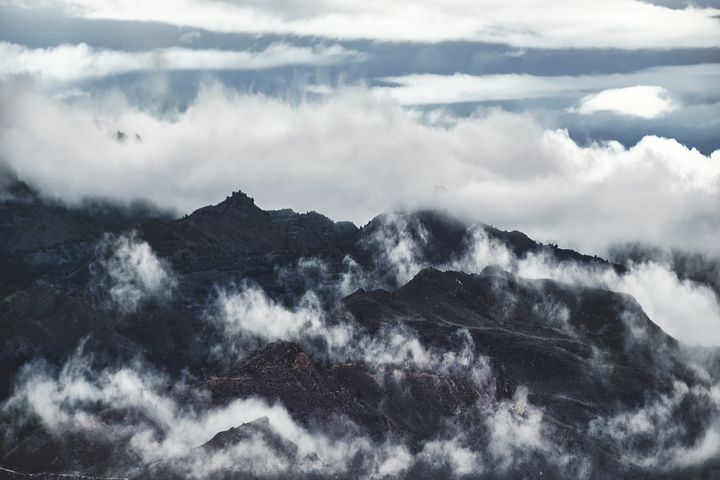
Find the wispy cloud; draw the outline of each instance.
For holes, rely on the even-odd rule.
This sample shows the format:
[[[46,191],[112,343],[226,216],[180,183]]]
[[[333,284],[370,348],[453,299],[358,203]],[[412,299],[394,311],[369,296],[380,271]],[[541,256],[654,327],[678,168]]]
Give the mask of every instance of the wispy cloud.
[[[683,467],[701,464],[710,460],[717,459],[720,454],[720,418],[717,413],[720,408],[720,385],[698,386],[691,387],[677,380],[669,393],[652,399],[640,408],[622,412],[609,418],[599,418],[590,423],[590,434],[610,441],[619,446],[624,461],[645,467],[653,467],[668,470],[678,466]],[[690,415],[703,419],[703,423],[709,427],[691,443],[687,441],[688,424],[694,420]],[[642,448],[648,441],[652,442],[653,448]],[[693,405],[695,410],[688,414],[688,405]]]
[[[157,257],[149,245],[145,242],[140,240],[133,233],[119,236],[108,236],[101,241],[96,248],[98,258],[91,266],[93,288],[101,288],[101,296],[107,295],[112,305],[117,307],[121,312],[128,313],[134,312],[145,302],[151,299],[163,300],[171,298],[173,291],[177,285],[177,280],[169,265]]]
[[[215,31],[301,35],[348,39],[369,39],[391,41],[437,42],[451,40],[468,40],[507,44],[516,47],[539,48],[619,48],[623,49],[652,48],[717,47],[720,43],[718,9],[689,7],[680,10],[634,0],[617,0],[610,2],[542,1],[524,0],[510,4],[497,0],[454,0],[450,2],[435,0],[385,2],[351,1],[338,3],[326,0],[310,4],[288,0],[269,2],[252,1],[239,3],[231,2],[188,0],[166,0],[149,3],[138,0],[119,2],[109,0],[56,0],[48,2],[69,15],[86,18],[132,21],[154,21]],[[25,0],[12,0],[9,4],[30,6]]]
[[[404,282],[413,277],[423,268],[432,267],[444,270],[457,270],[469,273],[481,273],[488,265],[495,265],[526,278],[539,279],[552,279],[569,284],[596,287],[629,294],[637,300],[653,322],[674,338],[691,345],[720,346],[720,301],[709,286],[679,277],[669,264],[662,261],[629,262],[627,273],[620,274],[608,266],[589,266],[572,262],[559,263],[555,258],[544,254],[531,254],[518,259],[504,244],[490,238],[482,227],[474,228],[467,250],[461,257],[448,264],[433,264],[423,257],[421,251],[423,244],[432,240],[427,232],[423,235],[412,235],[408,218],[401,215],[389,215],[385,218],[388,225],[375,241],[380,256],[384,256],[395,270],[398,278]],[[552,323],[567,331],[567,311],[562,305],[550,304],[537,305],[538,310]]]
[[[262,50],[252,51],[242,51],[207,49],[167,48],[139,52],[99,49],[84,44],[64,45],[48,48],[31,48],[6,42],[0,42],[0,78],[25,74],[35,75],[44,80],[66,82],[141,71],[216,70],[258,70],[293,65],[326,65],[363,60],[365,54],[336,45],[320,45],[312,47],[300,47],[285,43],[274,43]]]
[[[609,112],[624,115],[646,118],[655,118],[671,112],[677,108],[673,101],[669,97],[669,92],[661,86],[636,86],[604,90],[598,93],[583,97],[575,111],[581,114],[592,114],[598,112]]]
[[[391,85],[384,87],[378,87],[374,90],[381,95],[388,95],[405,105],[442,104],[469,102],[516,100],[559,97],[564,98],[583,97],[583,104],[588,103],[586,107],[581,107],[581,113],[609,110],[629,114],[636,113],[646,117],[649,113],[659,114],[670,111],[672,104],[667,97],[670,92],[718,99],[719,95],[714,84],[720,80],[720,65],[714,64],[656,67],[625,74],[607,74],[568,76],[548,76],[521,74],[470,75],[458,73],[452,75],[420,74],[382,78]]]

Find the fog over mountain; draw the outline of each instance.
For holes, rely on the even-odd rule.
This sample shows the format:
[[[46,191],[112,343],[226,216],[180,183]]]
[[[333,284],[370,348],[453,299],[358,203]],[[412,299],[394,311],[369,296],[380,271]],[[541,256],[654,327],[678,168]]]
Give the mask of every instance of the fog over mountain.
[[[720,6],[713,2],[615,0],[596,4],[566,1],[206,1],[0,0],[0,479],[495,479],[720,479]]]
[[[85,475],[139,478],[357,477],[386,478],[522,477],[539,470],[555,478],[702,478],[719,468],[717,433],[720,426],[718,304],[715,284],[703,278],[691,279],[673,263],[651,256],[619,263],[536,242],[518,231],[506,232],[485,224],[469,225],[442,211],[383,213],[361,228],[314,213],[261,209],[242,191],[176,220],[151,210],[98,203],[70,207],[42,200],[26,185],[15,179],[2,206],[3,342],[2,464],[9,479],[36,472],[80,472]]]

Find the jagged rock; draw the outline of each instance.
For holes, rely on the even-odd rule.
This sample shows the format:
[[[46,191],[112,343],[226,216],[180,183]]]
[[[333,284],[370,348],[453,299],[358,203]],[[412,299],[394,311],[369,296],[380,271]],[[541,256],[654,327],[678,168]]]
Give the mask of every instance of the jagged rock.
[[[218,433],[210,440],[201,446],[202,448],[210,450],[220,450],[228,448],[243,442],[251,442],[260,439],[264,445],[270,449],[274,455],[284,458],[289,461],[294,461],[297,455],[298,448],[295,444],[286,440],[273,431],[268,418],[262,417],[257,419]]]
[[[289,342],[275,342],[260,349],[243,364],[226,375],[209,378],[206,386],[215,399],[219,401],[252,396],[260,396],[271,401],[279,401],[298,418],[305,421],[313,421],[334,415],[344,415],[368,429],[370,433],[378,435],[387,431],[387,420],[377,413],[379,398],[375,393],[380,389],[366,369],[362,375],[353,364],[342,364],[332,368],[319,364],[296,344]],[[367,392],[367,395],[354,395],[360,391]]]

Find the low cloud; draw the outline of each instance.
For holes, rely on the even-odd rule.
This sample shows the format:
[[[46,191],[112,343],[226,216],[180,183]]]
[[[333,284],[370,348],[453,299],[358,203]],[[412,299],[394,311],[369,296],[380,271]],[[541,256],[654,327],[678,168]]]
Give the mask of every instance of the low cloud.
[[[631,295],[636,299],[653,322],[671,336],[690,345],[720,346],[720,298],[711,285],[679,276],[674,265],[659,259],[627,263],[628,271],[621,274],[609,266],[583,264],[572,261],[559,262],[549,254],[530,254],[519,258],[502,243],[490,238],[482,226],[471,227],[467,249],[460,257],[446,263],[433,263],[422,255],[422,246],[431,239],[428,232],[417,235],[418,227],[411,225],[412,218],[401,215],[388,215],[384,217],[385,226],[374,239],[379,257],[385,260],[384,268],[391,270],[399,285],[414,277],[422,268],[431,267],[443,270],[455,270],[470,273],[481,273],[487,266],[497,265],[522,277],[534,279],[548,278],[568,284],[602,288]],[[568,311],[563,305],[548,303],[533,306],[554,326],[568,331]]]
[[[43,362],[33,362],[19,371],[11,398],[0,407],[13,420],[10,432],[32,418],[54,434],[79,434],[111,443],[134,459],[133,468],[167,468],[197,479],[228,472],[272,478],[284,475],[341,475],[353,471],[369,478],[412,477],[414,471],[439,472],[459,477],[481,474],[500,476],[544,466],[563,478],[592,478],[592,463],[564,436],[562,428],[532,401],[531,391],[519,384],[511,397],[498,398],[495,375],[488,359],[478,354],[469,331],[460,328],[446,337],[454,347],[425,345],[408,325],[389,323],[371,334],[351,319],[325,309],[310,290],[294,304],[279,303],[256,286],[247,284],[219,290],[208,311],[209,320],[219,327],[229,344],[218,347],[225,353],[248,355],[252,350],[232,350],[239,342],[252,348],[274,340],[293,340],[331,364],[348,361],[364,363],[382,388],[394,388],[410,396],[406,382],[416,374],[466,379],[478,395],[478,400],[450,415],[433,436],[413,445],[404,438],[371,439],[344,417],[341,430],[301,423],[282,405],[255,398],[238,398],[221,405],[212,404],[201,387],[179,383],[139,362],[129,362],[120,367],[97,368],[81,348],[58,370]],[[658,467],[669,470],[699,465],[717,455],[716,428],[720,395],[700,363],[696,367],[708,384],[690,387],[679,382],[672,393],[649,399],[644,407],[596,418],[587,426],[588,434],[622,446],[625,461],[653,471]],[[465,256],[445,267],[461,267],[472,273],[494,262],[528,277],[540,276],[589,285],[624,281],[635,273],[614,277],[605,268],[589,269],[573,264],[558,264],[543,256],[516,257],[477,228]],[[127,235],[107,244],[124,269],[134,265],[132,277],[148,269],[148,254],[139,240]],[[402,232],[409,224],[389,215],[396,223],[385,243],[392,249],[400,237],[418,269],[427,264],[415,242],[433,241],[427,230],[419,237]],[[709,414],[710,427],[690,443],[684,425],[675,418],[689,405]],[[260,423],[260,429],[216,450],[198,449],[218,433],[250,422]],[[643,451],[643,438],[649,435],[660,438],[661,451]],[[659,295],[683,299],[656,280]],[[547,316],[564,317],[559,306],[547,305]],[[294,448],[282,449],[273,438]],[[388,256],[402,263],[406,255]],[[313,259],[304,259],[303,265],[314,264]],[[113,411],[128,412],[117,417]]]
[[[427,458],[427,462],[436,465],[448,466],[455,476],[477,475],[483,473],[485,467],[483,463],[482,454],[471,449],[462,444],[457,436],[447,441],[435,440],[426,443],[419,455],[421,459]]]
[[[466,330],[458,332],[458,350],[445,352],[426,347],[412,329],[400,324],[385,324],[371,334],[351,319],[337,312],[331,318],[312,291],[305,293],[295,305],[283,305],[272,299],[260,287],[245,285],[237,290],[219,290],[213,306],[206,312],[206,319],[220,328],[226,343],[217,347],[215,352],[224,355],[231,354],[233,358],[243,358],[264,343],[281,340],[297,342],[325,357],[338,361],[359,359],[371,366],[395,366],[408,364],[419,368],[432,369],[444,372],[457,369],[474,372],[471,376],[479,385],[489,378],[489,366],[484,358],[475,356],[473,341]],[[316,348],[319,340],[322,347]]]
[[[365,438],[351,438],[344,442],[335,442],[321,434],[313,434],[298,424],[282,406],[253,398],[237,400],[225,406],[212,409],[198,409],[163,392],[169,380],[142,365],[130,365],[117,369],[94,370],[92,360],[80,350],[56,373],[45,364],[31,364],[22,369],[14,395],[1,406],[4,411],[25,412],[37,416],[45,427],[58,434],[81,432],[122,443],[128,450],[138,455],[145,465],[168,461],[171,467],[200,478],[219,470],[236,470],[265,475],[287,471],[292,465],[285,459],[278,457],[258,439],[244,442],[218,452],[197,449],[219,432],[262,418],[267,418],[271,431],[298,447],[300,458],[315,453],[323,455],[304,467],[310,470],[342,471],[354,453],[366,453],[370,458],[381,457],[384,452],[381,445],[377,447],[377,453],[371,455],[373,444]],[[96,405],[136,412],[136,416],[114,423],[97,412]],[[238,458],[248,460],[239,463]]]
[[[668,470],[701,465],[710,460],[716,460],[720,454],[720,385],[698,385],[691,387],[679,381],[674,384],[671,392],[648,401],[645,405],[637,409],[623,412],[607,418],[598,418],[590,423],[589,430],[591,435],[613,442],[618,448],[624,461],[643,467],[652,467]],[[700,430],[700,435],[691,434],[692,429]],[[702,418],[702,425],[696,425],[697,420]]]
[[[503,470],[507,470],[524,455],[529,456],[534,451],[541,451],[549,447],[544,442],[542,412],[527,401],[528,389],[521,388],[515,394],[512,401],[501,403],[497,409],[486,420],[489,427],[491,441],[489,446],[489,450]]]
[[[720,151],[707,156],[667,138],[648,136],[629,149],[614,141],[579,146],[563,129],[546,129],[529,115],[497,111],[455,120],[451,125],[430,125],[389,98],[378,98],[363,88],[345,89],[323,99],[292,102],[234,91],[214,83],[202,85],[196,98],[185,111],[158,116],[129,105],[120,94],[59,100],[18,82],[6,82],[0,94],[0,154],[19,175],[49,195],[75,202],[87,196],[103,196],[123,200],[139,197],[185,212],[223,199],[227,193],[240,188],[255,197],[261,207],[320,211],[336,219],[349,219],[361,224],[381,211],[399,208],[442,207],[465,219],[521,230],[535,238],[598,253],[612,243],[635,240],[718,253],[716,235],[720,220]],[[140,133],[143,142],[116,142],[116,131]]]
[[[322,340],[326,348],[326,352],[332,355],[346,350],[357,331],[350,325],[344,324],[331,325],[327,322],[325,312],[317,296],[310,291],[304,294],[296,305],[285,306],[272,299],[259,287],[251,285],[244,285],[240,288],[220,289],[213,305],[206,314],[206,318],[220,329],[225,340],[224,345],[219,345],[216,349],[223,357],[229,353],[235,358],[244,358],[256,348],[265,343],[279,340],[298,341],[309,341]]]
[[[254,398],[237,399],[225,405],[212,406],[203,401],[204,393],[185,384],[178,384],[144,364],[130,363],[122,367],[97,369],[91,356],[85,354],[82,347],[58,370],[43,362],[30,363],[20,370],[12,397],[0,405],[0,412],[14,417],[13,428],[23,428],[23,422],[37,421],[52,433],[59,435],[83,435],[90,441],[113,442],[117,452],[135,459],[132,464],[115,466],[114,473],[126,474],[126,469],[163,468],[196,478],[206,478],[221,472],[234,472],[273,478],[278,475],[314,474],[319,475],[346,474],[351,471],[368,478],[403,477],[414,467],[432,471],[448,471],[460,477],[489,470],[505,471],[527,462],[529,451],[547,453],[553,463],[556,454],[543,446],[538,437],[545,434],[540,411],[528,402],[524,389],[510,401],[496,402],[488,392],[470,410],[488,419],[469,428],[481,430],[470,441],[470,435],[453,433],[458,428],[452,424],[414,449],[399,439],[372,440],[347,421],[341,433],[309,428],[300,423],[281,405]],[[198,449],[218,433],[254,421],[259,429],[217,449]],[[487,391],[490,374],[485,363],[465,364],[449,359],[444,365],[454,369],[466,368],[482,390]],[[401,382],[406,370],[389,370],[389,382]],[[410,367],[442,372],[442,364],[429,365],[421,363]],[[272,437],[293,447],[284,451]],[[509,427],[522,432],[520,436],[510,435]],[[485,436],[490,440],[490,454],[486,451]],[[120,416],[107,415],[113,411],[126,412]]]
[[[257,70],[296,65],[327,65],[359,61],[364,58],[364,54],[353,50],[348,50],[338,44],[302,47],[280,42],[271,44],[261,51],[242,51],[209,49],[165,48],[139,52],[112,50],[94,48],[86,44],[64,45],[46,48],[31,48],[6,42],[0,42],[0,79],[23,74],[34,75],[47,82],[70,82],[128,73],[148,71],[211,70]],[[198,37],[189,32],[181,37],[182,43],[187,43]]]
[[[422,247],[427,243],[429,234],[421,223],[414,217],[389,213],[380,218],[380,224],[373,235],[366,240],[378,255],[375,259],[375,269],[381,271],[389,268],[391,287],[399,287],[412,279],[422,267],[423,262]]]
[[[628,272],[620,273],[607,266],[588,266],[573,262],[558,262],[549,256],[532,254],[518,259],[500,243],[491,240],[479,229],[474,236],[467,254],[457,262],[448,266],[468,272],[479,272],[488,265],[495,264],[526,278],[548,278],[570,284],[597,287],[632,295],[640,304],[651,320],[671,336],[690,345],[720,346],[720,300],[710,286],[687,279],[681,279],[670,265],[652,261],[638,263],[628,262]],[[562,325],[563,313],[550,308],[553,318]]]
[[[167,299],[171,297],[174,289],[177,285],[177,280],[169,265],[164,261],[158,258],[147,243],[137,238],[135,233],[117,236],[107,236],[97,247],[98,260],[91,265],[92,279],[91,289],[99,290],[102,296],[107,295],[111,303],[124,313],[133,313],[145,302],[151,299]]]
[[[366,271],[351,255],[345,255],[341,263],[341,270],[337,271],[328,261],[317,257],[302,257],[292,264],[279,267],[276,266],[277,284],[282,285],[289,290],[306,292],[311,291],[322,300],[333,300],[347,296],[361,288],[378,288],[382,285],[371,272]]]
[[[529,257],[518,262],[518,270],[521,275],[532,278],[551,278],[564,282],[604,288],[631,295],[636,299],[653,322],[659,326],[669,335],[690,345],[720,346],[720,304],[716,295],[708,286],[688,280],[682,280],[666,265],[651,262],[638,264],[630,264],[628,273],[620,274],[609,268],[589,268],[571,264],[559,265],[547,258]]]

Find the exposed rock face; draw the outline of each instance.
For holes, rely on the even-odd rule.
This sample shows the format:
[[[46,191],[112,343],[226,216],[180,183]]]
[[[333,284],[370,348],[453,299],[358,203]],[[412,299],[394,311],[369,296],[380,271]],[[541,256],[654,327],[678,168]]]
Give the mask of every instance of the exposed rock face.
[[[505,232],[484,224],[472,227],[441,212],[427,211],[378,216],[363,228],[331,220],[315,212],[264,211],[242,192],[177,220],[142,207],[124,209],[98,203],[75,209],[44,201],[25,186],[0,204],[0,397],[13,400],[0,407],[0,466],[0,478],[55,478],[55,473],[143,478],[186,478],[189,460],[231,454],[233,446],[259,442],[276,459],[272,475],[252,470],[213,471],[207,478],[347,478],[392,476],[411,478],[494,477],[523,478],[540,471],[552,478],[657,478],[661,475],[711,478],[720,462],[713,458],[680,470],[633,461],[624,450],[630,445],[638,455],[658,447],[653,438],[637,437],[622,444],[597,426],[610,425],[614,434],[626,433],[616,416],[658,404],[682,426],[677,444],[689,449],[706,438],[707,422],[719,414],[708,389],[720,380],[720,355],[712,349],[701,352],[708,370],[704,374],[687,361],[687,350],[659,329],[632,297],[607,290],[546,280],[528,280],[492,264],[474,275],[457,270],[479,232],[517,258],[538,254],[557,262],[624,273],[625,266],[536,242],[519,232]],[[295,443],[269,418],[234,423],[202,435],[183,458],[173,427],[182,420],[208,426],[214,412],[249,398],[280,406],[306,435],[332,439],[348,451],[345,466],[329,465],[323,453]],[[174,279],[172,295],[151,295],[130,312],[113,305],[97,276],[98,241],[134,230],[140,248],[131,257],[140,277],[123,278],[120,287],[133,291],[154,278],[156,265],[166,266]],[[48,398],[66,398],[55,415],[78,411],[86,425],[63,430],[32,408],[43,396],[16,398],[34,369],[51,371],[40,381]],[[264,293],[258,304],[237,306],[226,320],[218,320],[219,292],[242,290],[250,286]],[[248,316],[260,323],[305,321],[300,326],[258,339],[237,328]],[[42,363],[21,371],[22,365],[41,357],[60,368],[81,342],[93,365],[55,370]],[[143,442],[165,448],[171,457],[148,461]],[[389,447],[405,463],[391,464],[376,452]],[[150,384],[138,381],[143,370],[162,373]],[[221,322],[234,321],[231,335]]]
[[[350,389],[353,385],[356,389],[368,392],[380,389],[369,374],[348,376],[343,375],[344,371],[353,368],[353,365],[340,365],[334,368],[328,368],[317,363],[296,344],[288,342],[278,342],[266,346],[249,358],[247,362],[225,376],[211,378],[206,385],[215,399],[220,400],[257,395],[273,401],[279,401],[289,409],[297,418],[304,419],[311,417],[315,420],[334,415],[346,415],[352,419],[370,427],[378,433],[386,430],[383,420],[376,413],[377,405],[355,397]],[[356,380],[346,383],[342,380],[348,379]]]
[[[452,415],[459,407],[471,405],[478,397],[478,393],[468,379],[414,369],[408,366],[402,367],[393,372],[399,379],[398,383],[378,383],[368,365],[356,362],[344,362],[329,367],[320,365],[296,344],[288,342],[279,342],[267,345],[257,352],[245,363],[225,376],[210,378],[206,386],[216,400],[221,401],[258,395],[269,400],[281,402],[297,418],[307,423],[316,423],[333,416],[343,416],[350,419],[373,437],[380,437],[389,433],[399,434],[419,439],[432,435],[439,414],[443,416]],[[384,400],[401,395],[406,390],[408,400],[415,402],[415,410],[405,403],[383,405]]]
[[[524,280],[490,266],[479,275],[425,269],[407,284],[394,292],[378,291],[368,292],[360,291],[344,299],[344,303],[360,322],[371,322],[412,319],[425,341],[431,344],[444,338],[443,332],[460,326],[468,329],[479,351],[491,358],[513,382],[531,386],[533,393],[561,419],[571,422],[592,417],[607,406],[592,399],[610,397],[631,405],[641,403],[646,390],[654,388],[670,388],[673,376],[685,374],[679,361],[664,377],[646,369],[653,352],[636,348],[626,349],[626,340],[631,337],[628,326],[623,317],[632,311],[638,323],[633,326],[642,330],[652,341],[648,344],[658,348],[673,362],[672,352],[676,352],[676,342],[661,331],[644,313],[638,304],[629,296],[597,289],[569,286],[546,280]],[[562,318],[549,321],[547,313],[541,307],[548,305],[562,309]],[[612,368],[614,372],[609,382],[603,371]]]
[[[315,212],[298,214],[290,210],[264,211],[256,206],[253,199],[241,192],[235,192],[218,205],[201,208],[185,218],[169,223],[155,223],[145,226],[144,235],[155,250],[171,259],[178,270],[185,272],[216,269],[223,270],[257,268],[261,270],[293,258],[322,254],[330,254],[348,247],[356,238],[359,230],[349,222],[336,223]]]

